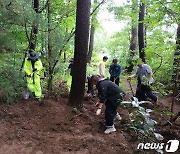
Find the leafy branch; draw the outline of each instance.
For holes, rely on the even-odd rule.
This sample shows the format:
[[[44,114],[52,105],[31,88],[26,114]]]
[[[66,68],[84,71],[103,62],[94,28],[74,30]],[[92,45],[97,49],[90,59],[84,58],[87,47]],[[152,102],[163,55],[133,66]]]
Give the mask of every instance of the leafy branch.
[[[163,61],[163,60],[162,56],[157,53],[153,53],[156,54],[159,58],[160,56],[161,60],[160,64],[153,73],[154,75],[161,66]]]
[[[41,8],[38,12],[39,13],[43,12],[47,7],[49,2],[51,1],[49,0],[47,0],[45,5],[43,5],[45,6]]]
[[[90,15],[93,15],[96,10],[104,3],[106,2],[106,0],[102,0],[95,8],[91,13]]]
[[[176,18],[176,14],[178,17],[178,13],[173,12],[171,9],[167,8],[167,6],[165,6],[160,0],[159,2],[170,15],[173,15],[171,16],[175,19],[176,23],[178,23],[178,19]]]

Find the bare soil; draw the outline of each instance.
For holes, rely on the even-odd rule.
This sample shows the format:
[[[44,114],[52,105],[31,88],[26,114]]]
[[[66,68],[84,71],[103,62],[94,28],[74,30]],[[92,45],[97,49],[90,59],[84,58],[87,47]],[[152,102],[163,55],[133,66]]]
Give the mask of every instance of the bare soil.
[[[76,112],[73,108],[66,105],[68,100],[64,94],[58,100],[48,99],[43,99],[45,106],[40,106],[36,101],[32,99],[13,105],[0,104],[0,154],[120,154],[143,153],[156,153],[153,151],[149,151],[145,150],[137,151],[137,146],[139,142],[123,125],[122,122],[115,122],[115,124],[117,131],[111,134],[107,135],[104,134],[105,127],[104,124],[104,114],[97,116],[95,114],[96,109],[95,104],[98,100],[97,98],[86,97],[84,103],[84,107]],[[171,97],[169,96],[159,98],[159,106],[154,107],[154,112],[152,116],[160,125],[165,123],[169,120],[169,116],[165,114],[166,109],[169,108],[171,101]],[[165,142],[170,139],[176,139],[180,140],[180,119],[177,119],[171,128],[169,126],[163,127],[157,125],[156,129],[163,134]],[[119,112],[120,112],[123,120],[128,120],[128,112],[119,108]],[[175,103],[175,114],[180,111],[180,104]]]

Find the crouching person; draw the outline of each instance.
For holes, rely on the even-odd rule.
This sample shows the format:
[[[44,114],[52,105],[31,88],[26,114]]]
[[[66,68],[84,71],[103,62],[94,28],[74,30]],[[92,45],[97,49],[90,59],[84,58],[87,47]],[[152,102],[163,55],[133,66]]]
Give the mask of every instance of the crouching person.
[[[25,76],[26,74],[27,87],[30,92],[33,93],[38,101],[41,101],[42,93],[42,91],[40,81],[40,77],[41,71],[43,68],[41,60],[39,60],[38,56],[35,52],[31,52],[29,57],[25,60],[24,66]]]
[[[116,130],[114,126],[114,119],[121,120],[121,118],[119,114],[116,110],[120,103],[123,99],[125,95],[125,92],[114,83],[108,79],[102,78],[102,77],[97,75],[93,75],[91,78],[93,84],[94,84],[97,86],[99,99],[100,99],[100,103],[97,103],[98,110],[97,110],[96,114],[99,115],[101,114],[101,110],[104,103],[105,103],[106,108],[105,111],[105,119],[106,129],[104,133],[107,134],[112,133],[110,132],[115,132]]]

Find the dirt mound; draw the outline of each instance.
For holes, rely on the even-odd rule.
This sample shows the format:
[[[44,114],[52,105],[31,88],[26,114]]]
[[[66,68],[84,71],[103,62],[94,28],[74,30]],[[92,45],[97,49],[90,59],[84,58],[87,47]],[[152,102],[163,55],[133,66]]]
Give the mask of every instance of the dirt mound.
[[[104,127],[104,119],[103,115],[99,117],[95,116],[95,108],[93,100],[84,103],[84,107],[82,111],[74,112],[71,107],[66,106],[67,100],[66,98],[61,98],[59,102],[51,100],[44,100],[45,106],[39,106],[36,101],[32,100],[18,104],[10,106],[6,105],[1,105],[0,116],[0,154],[57,154],[65,153],[63,154],[71,154],[79,153],[77,154],[96,153],[119,153],[121,150],[121,153],[131,153],[131,148],[127,140],[128,135],[122,131],[121,125],[118,124],[116,133],[105,136],[103,132],[105,128]]]
[[[104,115],[98,116],[94,115],[96,110],[95,103],[97,102],[97,98],[91,98],[87,97],[84,102],[84,106],[81,111],[77,111],[70,107],[66,105],[68,100],[66,97],[62,97],[57,101],[50,99],[44,99],[45,106],[39,106],[36,101],[32,100],[9,106],[10,105],[1,105],[0,114],[0,154],[96,154],[129,154],[136,150],[137,146],[139,142],[135,140],[136,141],[131,142],[132,138],[128,131],[125,130],[121,122],[117,122],[115,124],[117,132],[107,135],[103,133],[105,129],[104,124]],[[128,119],[127,112],[126,110],[119,109],[123,119]],[[146,154],[146,151],[141,152]]]

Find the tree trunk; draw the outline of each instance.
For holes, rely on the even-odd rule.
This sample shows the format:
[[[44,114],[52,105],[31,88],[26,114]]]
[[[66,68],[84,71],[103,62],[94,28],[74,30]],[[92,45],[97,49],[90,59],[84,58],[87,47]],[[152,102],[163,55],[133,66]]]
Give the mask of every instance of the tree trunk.
[[[36,47],[37,37],[38,32],[39,18],[39,0],[34,0],[34,11],[36,12],[36,16],[33,22],[32,27],[30,39],[29,46],[29,53],[32,52],[34,52]]]
[[[89,51],[87,57],[87,63],[90,63],[91,61],[93,49],[94,43],[94,37],[95,29],[93,25],[91,27],[90,34],[90,38],[89,47]]]
[[[143,60],[141,61],[145,62],[145,54],[144,50],[145,46],[144,41],[144,23],[145,9],[145,5],[146,4],[142,3],[140,5],[139,19],[138,32],[138,36],[139,50],[139,57]]]
[[[41,36],[41,50],[43,50],[43,47],[46,51],[45,41],[45,38],[46,36],[42,31]]]
[[[177,36],[176,45],[177,45],[176,49],[179,50],[180,50],[180,24],[178,24],[177,32]]]
[[[179,67],[180,61],[180,25],[179,23],[177,29],[176,44],[176,50],[174,54],[174,60],[173,65],[174,69],[173,73],[174,72],[172,76],[173,82],[173,83],[177,82],[177,87],[180,87],[180,65]],[[180,94],[180,89],[177,89],[175,93],[176,96],[179,92]],[[174,81],[175,78],[176,80],[176,78],[177,74],[178,76],[177,81]],[[177,73],[178,71],[178,74]]]
[[[52,50],[52,32],[51,27],[52,23],[51,14],[52,13],[51,10],[52,12],[51,5],[51,0],[48,1],[48,7],[47,5],[48,9],[48,61],[49,67],[48,65],[49,69],[49,73],[48,84],[48,95],[50,96],[52,92],[52,88],[53,72],[52,68],[53,66],[52,67],[53,63],[52,57],[53,57],[52,53],[53,55]]]
[[[178,24],[177,30],[176,45],[176,50],[174,56],[174,64],[173,62],[174,68],[174,75],[176,71],[177,73],[178,71],[178,78],[176,82],[177,82],[177,87],[180,87],[180,65],[179,67],[180,63],[180,24]],[[180,88],[178,88],[175,94],[178,95],[176,94],[180,93]],[[175,79],[174,76],[173,78]]]
[[[129,65],[129,67],[127,67],[127,72],[130,73],[134,70],[133,69],[134,65],[132,60],[135,55],[135,53],[137,46],[137,27],[132,27],[131,36],[130,47],[129,51],[130,50],[128,63]]]
[[[74,63],[73,74],[72,78],[72,82],[69,100],[68,103],[68,105],[78,107],[82,107],[84,95],[85,85],[86,71],[87,57],[88,47],[89,33],[90,15],[90,11],[91,1],[89,0],[77,0],[76,20],[76,24],[75,41]]]
[[[129,57],[127,63],[128,63],[128,67],[126,68],[128,73],[131,73],[133,70],[134,65],[133,62],[133,57],[134,57],[136,53],[135,54],[137,47],[137,17],[133,18],[135,17],[132,17],[132,21],[131,25],[132,23],[131,35],[130,44],[129,53]],[[134,14],[138,14],[137,9],[138,11],[138,6],[137,2],[136,2],[133,0],[132,1],[132,9],[131,13]]]
[[[180,92],[179,88],[177,87],[180,87],[180,24],[178,24],[177,32],[176,43],[176,50],[174,56],[173,70],[172,81],[174,84],[173,90],[173,94],[171,106],[171,111],[173,114],[174,108],[174,104],[176,95]],[[171,121],[173,117],[172,116],[171,114]]]
[[[22,71],[24,64],[26,58],[28,53],[27,52],[29,52],[30,53],[35,51],[37,39],[38,30],[39,20],[39,0],[34,0],[33,3],[34,1],[34,6],[33,8],[36,13],[36,16],[33,22],[32,27],[30,38],[29,40],[28,38],[29,44],[27,50],[28,51],[25,51],[25,55],[22,63],[20,71]],[[27,33],[26,31],[27,39],[28,37]]]
[[[64,64],[66,61],[66,51],[64,51]]]

